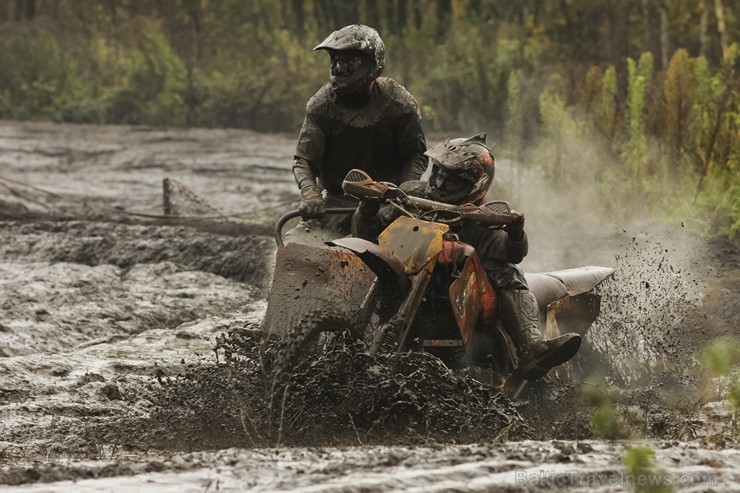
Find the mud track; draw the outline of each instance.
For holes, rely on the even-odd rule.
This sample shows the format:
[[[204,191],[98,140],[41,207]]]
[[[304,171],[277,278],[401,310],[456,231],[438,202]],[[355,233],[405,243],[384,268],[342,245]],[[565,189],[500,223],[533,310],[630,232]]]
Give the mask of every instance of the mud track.
[[[532,388],[526,401],[513,403],[481,386],[465,372],[452,373],[427,354],[372,358],[351,343],[295,368],[280,404],[280,416],[269,410],[269,369],[273,348],[258,330],[263,313],[274,245],[270,235],[274,219],[293,206],[296,195],[290,171],[293,137],[224,130],[168,130],[141,128],[1,123],[0,134],[0,483],[30,491],[168,491],[241,490],[386,491],[398,489],[484,491],[499,486],[515,490],[556,490],[577,487],[590,491],[629,488],[621,454],[639,438],[655,439],[656,470],[671,475],[679,489],[722,491],[740,486],[736,423],[715,381],[708,378],[697,363],[696,352],[716,336],[736,334],[740,311],[740,249],[737,242],[703,239],[681,228],[648,223],[612,225],[588,216],[566,225],[553,207],[538,211],[535,202],[523,204],[533,246],[524,268],[535,272],[591,264],[615,266],[617,275],[601,288],[603,312],[576,363],[568,370],[576,383],[555,380]],[[620,425],[615,442],[595,439],[593,387],[606,389]],[[163,178],[174,180],[193,194],[180,197],[178,217],[163,217]],[[496,180],[507,181],[506,162],[501,163]]]

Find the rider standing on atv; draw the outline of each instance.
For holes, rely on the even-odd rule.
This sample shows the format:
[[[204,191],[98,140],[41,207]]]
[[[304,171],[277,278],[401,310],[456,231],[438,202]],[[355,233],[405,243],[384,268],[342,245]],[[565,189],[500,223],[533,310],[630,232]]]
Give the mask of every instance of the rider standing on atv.
[[[517,347],[523,377],[530,380],[540,378],[551,368],[564,363],[574,356],[580,346],[573,339],[581,336],[571,333],[545,341],[539,329],[539,309],[535,298],[529,289],[525,276],[518,265],[528,253],[528,242],[524,227],[524,215],[511,211],[517,219],[502,229],[492,229],[466,219],[451,226],[451,233],[456,234],[460,241],[474,246],[497,294],[499,310],[506,330]],[[416,181],[403,183],[399,189],[406,194],[455,205],[469,204],[483,205],[494,176],[494,159],[485,143],[485,133],[468,138],[448,139],[424,153],[432,160],[433,168],[428,182]],[[353,235],[375,241],[379,233],[399,215],[390,204],[380,208],[378,202],[362,202],[353,216]]]
[[[294,157],[293,172],[301,194],[299,209],[304,220],[319,218],[321,229],[330,231],[330,240],[350,233],[351,215],[324,215],[326,207],[356,207],[357,201],[343,197],[341,183],[347,172],[354,168],[360,168],[380,180],[398,183],[418,179],[426,169],[425,144],[417,102],[405,88],[390,78],[380,76],[384,67],[384,44],[376,30],[365,25],[350,25],[332,33],[313,50],[327,50],[331,61],[331,80],[316,93],[308,102]]]

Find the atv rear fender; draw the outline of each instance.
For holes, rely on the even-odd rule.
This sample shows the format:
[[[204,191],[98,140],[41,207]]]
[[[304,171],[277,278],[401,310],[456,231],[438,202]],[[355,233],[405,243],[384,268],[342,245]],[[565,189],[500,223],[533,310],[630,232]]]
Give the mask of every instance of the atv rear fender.
[[[540,317],[541,327],[545,328],[546,337],[553,338],[567,332],[574,332],[584,336],[588,329],[598,316],[600,309],[600,296],[591,292],[600,283],[613,274],[614,269],[605,267],[591,266],[534,274],[525,274],[530,289],[536,297],[540,311]]]

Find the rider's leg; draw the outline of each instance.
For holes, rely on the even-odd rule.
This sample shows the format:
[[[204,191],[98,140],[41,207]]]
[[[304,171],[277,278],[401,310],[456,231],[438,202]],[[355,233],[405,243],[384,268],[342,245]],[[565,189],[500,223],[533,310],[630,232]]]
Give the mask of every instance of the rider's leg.
[[[499,310],[507,332],[517,346],[520,358],[526,359],[528,354],[540,352],[545,349],[543,336],[539,328],[539,310],[533,294],[527,289],[499,289],[498,294]]]
[[[504,326],[517,347],[520,359],[519,368],[524,378],[531,380],[540,378],[546,374],[549,369],[567,362],[577,353],[581,343],[581,336],[572,332],[553,339],[545,340],[538,326],[539,318],[539,311],[534,295],[527,289],[505,289],[499,291],[499,307]]]

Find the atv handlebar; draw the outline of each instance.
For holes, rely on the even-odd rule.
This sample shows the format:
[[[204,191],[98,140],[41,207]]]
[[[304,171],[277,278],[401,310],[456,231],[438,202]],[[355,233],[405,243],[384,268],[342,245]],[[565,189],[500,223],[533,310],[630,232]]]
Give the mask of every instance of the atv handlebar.
[[[412,212],[407,210],[402,206],[408,206],[422,213],[415,216],[420,218],[427,213],[450,213],[456,217],[452,219],[442,219],[436,216],[433,220],[450,223],[465,219],[470,219],[483,225],[490,226],[505,226],[516,220],[521,215],[510,209],[508,203],[503,201],[495,201],[479,206],[470,203],[459,205],[454,205],[408,195],[403,192],[395,185],[391,183],[374,181],[366,172],[358,169],[352,169],[346,176],[341,186],[344,192],[361,200],[379,201],[383,203],[391,203],[402,210],[407,214],[414,216]],[[280,247],[284,246],[282,229],[289,220],[300,216],[300,212],[295,209],[285,214],[277,221],[274,232],[276,244]],[[352,207],[326,208],[325,214],[352,214],[356,209]]]
[[[284,245],[282,234],[282,229],[288,221],[301,215],[299,210],[292,210],[280,217],[275,226],[274,233],[276,243],[278,247],[283,247]],[[345,207],[343,208],[327,208],[325,211],[326,214],[352,214],[355,210],[355,208]]]
[[[454,205],[408,195],[402,192],[396,185],[386,182],[377,182],[371,179],[369,175],[361,170],[353,169],[346,176],[342,184],[342,188],[347,194],[362,200],[379,201],[385,203],[393,203],[396,207],[411,206],[417,210],[425,212],[446,212],[455,215],[455,219],[447,220],[434,219],[441,222],[454,222],[463,219],[469,219],[487,226],[505,226],[516,220],[521,214],[510,210],[508,203],[501,201],[495,201],[479,206],[470,203],[459,205]],[[410,211],[403,209],[408,215],[413,215]]]

